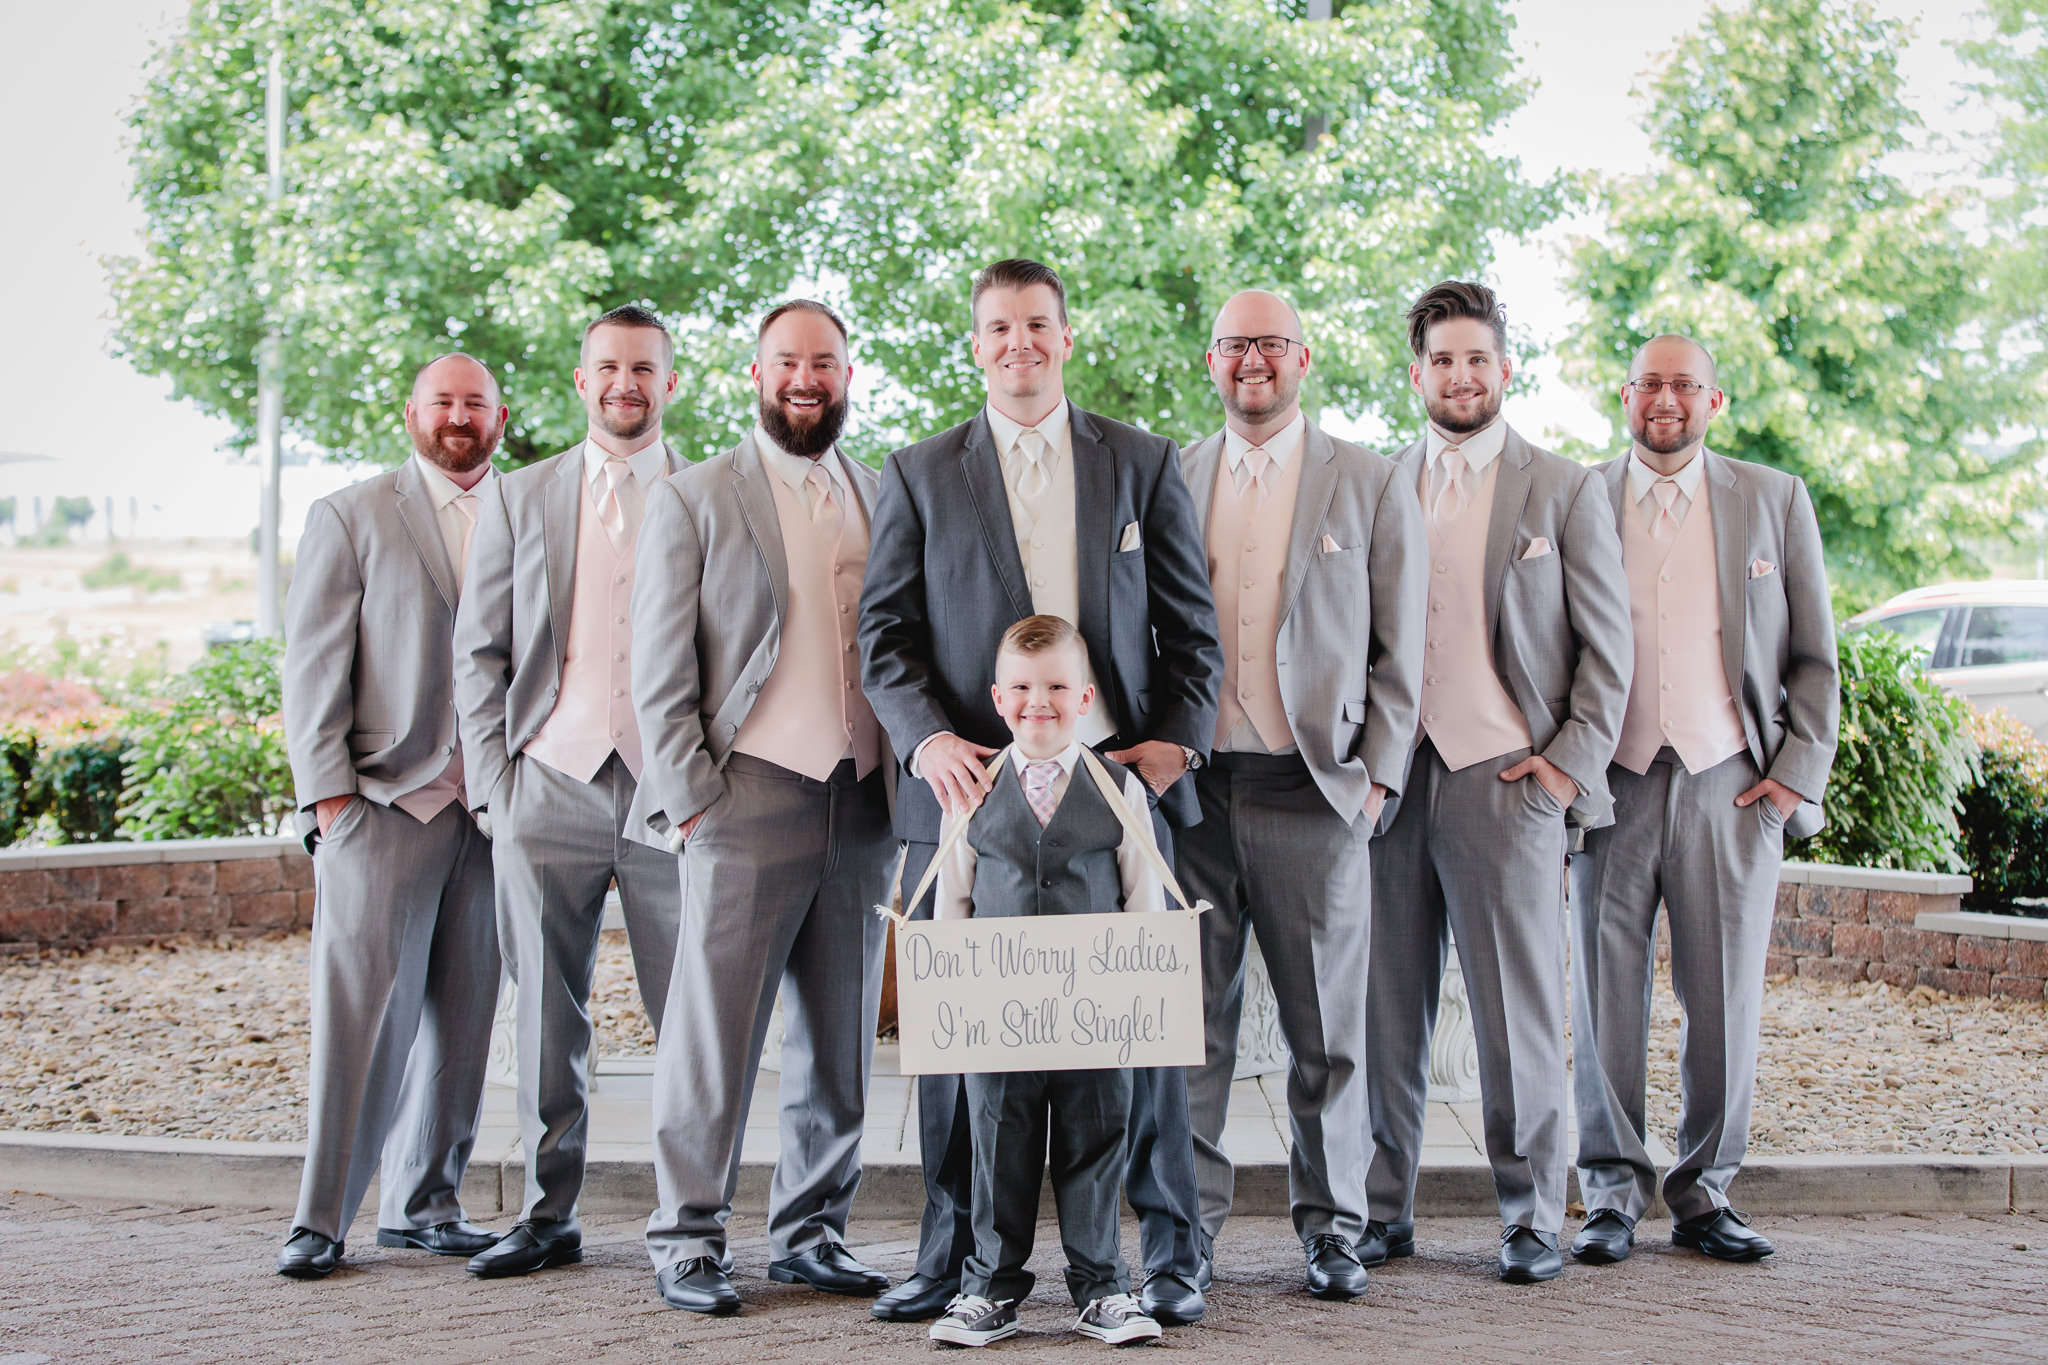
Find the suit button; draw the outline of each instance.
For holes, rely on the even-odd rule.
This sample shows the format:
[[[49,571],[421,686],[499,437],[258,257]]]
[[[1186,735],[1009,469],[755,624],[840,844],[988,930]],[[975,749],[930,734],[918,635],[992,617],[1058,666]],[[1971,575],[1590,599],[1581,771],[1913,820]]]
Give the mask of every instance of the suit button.
[[[1042,879],[1041,883],[1041,887],[1045,889],[1050,889],[1053,885],[1052,879]]]
[[[452,755],[454,752],[454,745],[444,745],[442,751],[444,755]]]
[[[747,685],[746,689],[749,694],[757,694],[761,689],[761,684],[758,682],[751,682]]]

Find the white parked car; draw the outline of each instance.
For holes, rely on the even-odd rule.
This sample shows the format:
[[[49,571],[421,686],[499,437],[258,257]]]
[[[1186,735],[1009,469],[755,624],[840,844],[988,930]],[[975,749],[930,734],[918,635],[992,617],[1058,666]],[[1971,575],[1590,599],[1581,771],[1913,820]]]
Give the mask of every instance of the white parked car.
[[[2048,580],[2006,580],[1942,585],[1909,591],[1847,621],[1844,630],[1887,629],[1927,655],[1930,672],[1943,686],[1981,711],[2002,708],[2033,729],[2036,735],[2048,740]]]

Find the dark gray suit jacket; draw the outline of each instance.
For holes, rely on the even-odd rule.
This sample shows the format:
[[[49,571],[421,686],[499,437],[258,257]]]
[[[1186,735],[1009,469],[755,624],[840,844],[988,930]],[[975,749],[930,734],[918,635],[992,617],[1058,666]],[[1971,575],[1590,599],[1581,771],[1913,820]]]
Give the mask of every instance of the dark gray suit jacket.
[[[923,739],[945,730],[994,749],[1011,741],[989,695],[1002,631],[1033,611],[1015,536],[1001,464],[984,414],[973,420],[889,456],[883,472],[860,620],[865,690],[900,759],[907,762]],[[1122,727],[1114,748],[1147,739],[1177,743],[1206,754],[1213,739],[1222,662],[1201,534],[1173,442],[1070,405],[1082,633],[1098,684]],[[941,811],[927,784],[912,779],[899,785],[895,828],[903,839],[936,842]],[[1179,782],[1159,802],[1170,823],[1188,827],[1200,820],[1191,782]],[[1135,521],[1142,544],[1120,552],[1121,530]]]
[[[729,452],[683,470],[651,488],[637,546],[633,598],[633,694],[645,755],[642,778],[627,820],[627,837],[665,848],[668,831],[725,795],[724,768],[734,742],[776,663],[789,599],[789,570],[771,479],[751,433]],[[879,482],[873,470],[849,458],[843,460],[861,515],[872,528]],[[893,769],[885,749],[884,775]]]
[[[1800,478],[1757,463],[1733,460],[1703,449],[1702,483],[1712,514],[1721,617],[1724,669],[1758,770],[1807,798],[1786,821],[1787,838],[1809,837],[1825,824],[1820,804],[1836,751],[1840,709],[1839,665],[1821,539],[1809,494]],[[1633,510],[1627,496],[1627,456],[1597,466],[1610,496],[1618,530]],[[1750,576],[1757,560],[1773,566],[1769,573]]]
[[[456,580],[429,492],[411,458],[400,467],[314,502],[298,550],[287,602],[283,697],[288,750],[299,807],[296,828],[311,848],[317,828],[312,807],[322,799],[356,793],[383,805],[433,779],[446,767],[457,743],[449,648],[457,604]]]
[[[1277,650],[1281,694],[1297,746],[1325,798],[1348,824],[1359,814],[1373,781],[1401,791],[1415,747],[1427,598],[1428,545],[1414,486],[1393,462],[1354,444],[1334,439],[1310,421],[1305,428],[1298,492],[1289,534]],[[1228,477],[1221,431],[1194,444],[1182,453],[1182,465],[1205,537],[1218,476]],[[1337,549],[1324,549],[1325,536]]]
[[[1484,563],[1487,637],[1495,671],[1527,723],[1535,751],[1567,774],[1582,790],[1570,809],[1575,822],[1590,829],[1613,822],[1607,770],[1617,745],[1633,666],[1633,642],[1628,590],[1615,521],[1605,488],[1592,469],[1532,445],[1510,427],[1496,474]],[[1419,488],[1427,444],[1418,440],[1397,458],[1411,488]],[[1552,553],[1524,558],[1539,537],[1550,541]]]

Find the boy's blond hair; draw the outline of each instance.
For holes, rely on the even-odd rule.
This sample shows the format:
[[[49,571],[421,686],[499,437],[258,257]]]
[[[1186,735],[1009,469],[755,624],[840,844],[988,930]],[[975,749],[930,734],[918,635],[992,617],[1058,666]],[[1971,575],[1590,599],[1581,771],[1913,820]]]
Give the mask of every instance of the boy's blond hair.
[[[1030,657],[1073,643],[1078,645],[1080,638],[1077,627],[1063,618],[1051,615],[1033,615],[1016,622],[1004,632],[999,644],[998,655],[1011,654]]]

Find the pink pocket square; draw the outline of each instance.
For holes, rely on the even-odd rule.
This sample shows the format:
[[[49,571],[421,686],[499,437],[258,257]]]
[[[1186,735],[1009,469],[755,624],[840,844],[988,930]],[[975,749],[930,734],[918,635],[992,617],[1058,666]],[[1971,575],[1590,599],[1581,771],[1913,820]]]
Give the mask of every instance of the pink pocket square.
[[[1539,536],[1532,539],[1520,559],[1525,560],[1533,559],[1554,553],[1554,548],[1547,538]]]
[[[1327,554],[1339,553],[1341,548],[1330,534],[1326,534],[1321,537],[1320,548],[1322,553]]]
[[[1776,571],[1776,567],[1773,563],[1759,558],[1753,560],[1749,568],[1748,578],[1755,579],[1770,575]]]

